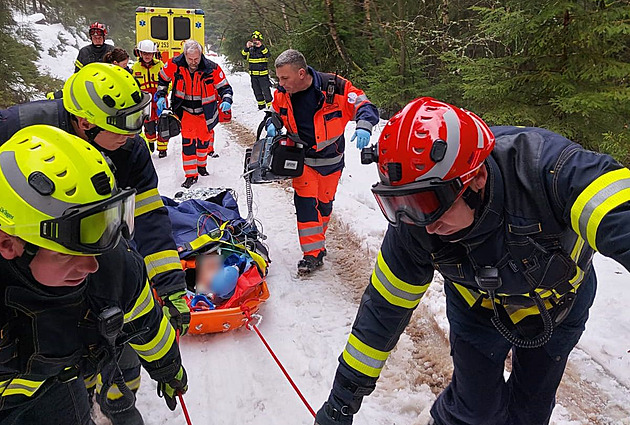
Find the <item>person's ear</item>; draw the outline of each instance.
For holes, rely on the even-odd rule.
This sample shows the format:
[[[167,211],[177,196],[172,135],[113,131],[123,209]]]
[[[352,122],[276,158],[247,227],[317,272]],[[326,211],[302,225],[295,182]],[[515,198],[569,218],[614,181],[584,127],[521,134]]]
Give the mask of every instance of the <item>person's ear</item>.
[[[22,241],[18,238],[10,235],[0,230],[0,256],[7,260],[11,260],[18,257],[22,255],[24,248]]]
[[[86,130],[90,130],[91,128],[95,127],[95,125],[90,123],[86,118],[81,117],[77,117],[77,120],[79,128],[84,131]]]
[[[477,191],[479,191],[484,188],[487,182],[488,176],[488,172],[485,162],[480,168],[479,172],[477,174],[473,179],[471,183],[471,186]]]
[[[304,68],[300,68],[298,72],[298,74],[300,79],[304,79],[306,75],[306,71],[307,72]]]

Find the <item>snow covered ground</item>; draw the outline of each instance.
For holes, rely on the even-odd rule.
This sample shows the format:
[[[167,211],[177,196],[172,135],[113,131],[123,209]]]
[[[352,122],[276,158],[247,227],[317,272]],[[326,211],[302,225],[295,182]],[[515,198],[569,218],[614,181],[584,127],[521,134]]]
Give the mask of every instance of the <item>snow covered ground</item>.
[[[305,280],[295,276],[296,263],[301,257],[297,236],[291,189],[279,184],[254,186],[256,216],[263,224],[272,259],[268,281],[271,297],[261,310],[263,318],[259,328],[316,411],[327,397],[339,355],[343,348],[356,312],[358,297],[365,285],[386,226],[369,190],[377,178],[375,166],[361,166],[358,151],[350,144],[346,151],[346,167],[341,180],[329,233],[329,255],[323,269]],[[313,424],[312,418],[254,333],[241,329],[227,334],[183,337],[180,345],[189,380],[189,392],[184,396],[194,425],[250,423],[261,425],[292,424]],[[599,276],[599,290],[585,334],[572,355],[551,424],[558,425],[603,424],[629,424],[630,378],[630,316],[627,312],[630,301],[629,273],[613,260],[597,256],[594,262]],[[448,332],[440,277],[436,274],[436,281],[423,300],[409,328],[390,357],[374,394],[367,398],[355,420],[355,424],[390,425],[424,425],[436,390],[448,378],[450,361],[445,336]],[[243,181],[240,177],[245,146],[253,143],[255,130],[263,114],[257,110],[247,74],[231,74],[224,66],[234,90],[233,123],[216,128],[215,148],[221,157],[208,160],[209,177],[201,177],[197,186],[234,188],[237,192],[242,216],[247,214]],[[171,413],[156,395],[156,385],[143,373],[143,383],[138,396],[138,405],[148,425],[186,423],[180,408]],[[174,138],[169,145],[168,158],[153,157],[160,179],[160,193],[173,197],[185,177],[181,166],[181,142]],[[41,61],[57,76],[65,78],[72,72],[71,64],[77,55],[68,48],[53,59],[45,46]],[[60,50],[53,40],[66,35],[62,27],[34,24],[43,45]],[[355,130],[352,123],[346,130],[347,141]],[[375,142],[381,129],[377,128],[371,140]],[[26,17],[31,23],[40,20]]]

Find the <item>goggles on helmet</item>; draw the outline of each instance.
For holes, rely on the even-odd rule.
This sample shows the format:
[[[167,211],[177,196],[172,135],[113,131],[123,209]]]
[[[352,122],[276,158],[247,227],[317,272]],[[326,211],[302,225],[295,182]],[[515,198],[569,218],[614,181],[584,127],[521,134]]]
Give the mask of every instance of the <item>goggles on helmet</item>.
[[[70,250],[80,252],[84,254],[101,254],[115,247],[120,240],[121,235],[130,240],[134,231],[135,197],[135,189],[125,189],[108,199],[89,204],[69,208],[58,218],[42,221],[40,225],[40,236],[61,245]]]
[[[151,96],[149,93],[143,92],[141,102],[131,107],[119,110],[114,116],[108,116],[106,122],[111,125],[125,132],[138,133],[142,130],[144,122],[151,115]]]
[[[426,226],[438,220],[453,204],[463,188],[462,181],[458,178],[443,182],[439,177],[398,186],[393,186],[376,183],[371,189],[382,212],[386,218],[392,225],[397,226],[401,221],[418,226]]]

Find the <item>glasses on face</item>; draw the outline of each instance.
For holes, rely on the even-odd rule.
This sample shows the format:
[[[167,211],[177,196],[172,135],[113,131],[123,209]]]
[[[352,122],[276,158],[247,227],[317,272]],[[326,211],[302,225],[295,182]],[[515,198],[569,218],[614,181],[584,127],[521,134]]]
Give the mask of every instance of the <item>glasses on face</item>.
[[[383,214],[392,225],[397,226],[402,221],[419,226],[426,226],[438,220],[454,203],[461,191],[463,184],[459,178],[445,181],[435,178],[399,186],[391,186],[380,183],[375,184],[371,190]]]
[[[71,250],[87,254],[101,254],[115,247],[123,236],[127,239],[132,239],[134,228],[135,202],[135,189],[121,190],[115,195],[105,200],[85,205],[68,208],[61,217],[44,221],[40,224],[40,237],[51,240]]]

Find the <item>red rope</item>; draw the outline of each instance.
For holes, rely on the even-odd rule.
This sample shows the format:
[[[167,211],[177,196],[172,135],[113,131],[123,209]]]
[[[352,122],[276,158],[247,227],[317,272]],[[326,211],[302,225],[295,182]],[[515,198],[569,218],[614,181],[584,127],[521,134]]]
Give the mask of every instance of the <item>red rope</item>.
[[[177,394],[178,397],[188,425],[192,425],[192,422],[189,415],[183,398],[183,394],[178,389]],[[176,341],[179,346],[180,331],[178,328],[176,331]]]
[[[245,306],[241,306],[241,308],[248,320],[246,325],[249,330],[250,325],[255,331],[279,367],[282,371],[289,382],[298,395],[313,417],[317,416],[316,414],[290,376],[261,333],[256,325],[251,323],[253,319],[250,313],[249,307]]]

